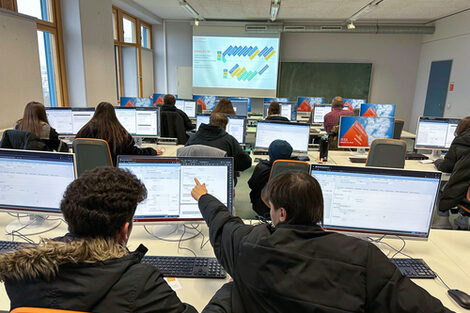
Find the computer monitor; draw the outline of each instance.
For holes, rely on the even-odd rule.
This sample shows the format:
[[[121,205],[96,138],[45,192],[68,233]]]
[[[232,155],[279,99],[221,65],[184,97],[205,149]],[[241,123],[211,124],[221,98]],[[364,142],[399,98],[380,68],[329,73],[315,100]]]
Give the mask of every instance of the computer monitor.
[[[87,107],[85,108],[72,108],[72,124],[73,134],[77,134],[80,129],[87,123],[90,121],[94,114],[95,108],[93,107]]]
[[[160,134],[160,112],[159,108],[137,107],[136,110],[136,132],[135,136],[140,137],[158,137]]]
[[[135,107],[115,107],[115,110],[116,116],[121,125],[132,135],[136,135],[136,111]]]
[[[415,144],[415,149],[448,149],[450,146],[455,136],[455,131],[460,120],[455,118],[427,117],[420,117],[418,121],[416,137]]]
[[[236,115],[241,116],[247,116],[248,114],[249,108],[249,99],[247,98],[243,98],[233,99],[234,98],[230,99],[231,102]]]
[[[289,102],[289,98],[263,98],[263,102],[266,103],[270,103],[274,101],[281,103]]]
[[[268,121],[258,121],[256,132],[255,149],[260,150],[267,150],[272,142],[277,139],[286,140],[293,147],[294,152],[307,153],[308,151],[308,147],[310,132],[310,125],[303,123],[280,122]]]
[[[10,211],[20,211],[30,213],[61,213],[60,208],[60,203],[67,186],[75,179],[74,153],[63,153],[36,151],[15,150],[9,149],[0,149],[0,190],[2,190],[0,198],[0,209]]]
[[[123,107],[152,107],[153,103],[152,98],[131,97],[121,97],[120,100],[120,106]]]
[[[186,113],[189,118],[195,118],[196,116],[197,105],[195,100],[187,100],[177,99],[175,105],[176,107]]]
[[[298,97],[297,100],[297,111],[300,112],[311,112],[313,109],[315,105],[324,103],[324,97]]]
[[[311,174],[319,183],[322,190],[324,202],[324,228],[331,230],[366,233],[385,234],[390,234],[402,236],[428,238],[435,204],[437,199],[441,176],[441,172],[431,172],[365,167],[354,167],[311,164]]]
[[[340,120],[338,146],[340,148],[360,148],[369,147],[371,143],[374,139],[393,139],[394,122],[394,118],[368,117],[342,116]]]
[[[360,116],[369,117],[394,117],[395,115],[395,105],[393,104],[361,104],[360,109]]]
[[[246,123],[247,119],[246,116],[228,116],[228,123],[226,128],[226,132],[233,136],[241,144],[245,144],[246,134]],[[209,124],[210,120],[210,114],[198,114],[196,120],[196,129],[197,131],[202,123]]]
[[[330,112],[331,112],[331,105],[329,104],[324,104],[326,105],[321,104],[319,105],[315,105],[314,109],[312,122],[315,123],[324,123],[324,116]]]
[[[59,135],[73,135],[72,116],[72,108],[58,107],[47,107],[46,112],[47,118],[50,126],[56,130]]]
[[[198,179],[201,183],[205,183],[209,193],[214,196],[232,211],[233,186],[233,158],[204,158],[182,157],[160,157],[138,156],[118,156],[118,167],[129,170],[134,174],[145,184],[148,194],[147,199],[138,205],[134,218],[134,222],[173,221],[196,220],[203,220],[197,202],[191,197],[191,192],[195,185],[194,177]]]
[[[352,111],[355,109],[360,109],[361,104],[366,104],[367,100],[365,99],[343,99],[344,107],[345,110],[349,110]]]
[[[295,103],[291,102],[287,102],[285,103],[279,103],[281,111],[280,115],[285,117],[291,121],[296,121],[297,115],[296,107]],[[264,105],[264,117],[266,118],[268,115],[269,107],[271,103],[265,102]]]

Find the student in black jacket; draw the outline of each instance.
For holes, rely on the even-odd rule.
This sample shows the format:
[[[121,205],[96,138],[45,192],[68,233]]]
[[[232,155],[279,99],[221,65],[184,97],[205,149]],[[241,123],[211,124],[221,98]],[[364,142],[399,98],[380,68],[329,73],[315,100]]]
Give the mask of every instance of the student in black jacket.
[[[249,154],[243,150],[236,139],[225,131],[226,127],[228,123],[228,119],[226,115],[221,113],[212,113],[210,117],[210,124],[201,124],[198,130],[194,135],[190,137],[186,145],[187,146],[199,144],[200,145],[205,145],[221,149],[227,152],[227,157],[234,157],[234,171],[243,171],[251,167],[252,160]]]
[[[5,282],[6,290],[11,302],[11,309],[22,307],[35,307],[88,312],[130,312],[149,313],[154,312],[183,313],[198,313],[193,307],[180,301],[175,292],[170,288],[157,268],[139,263],[147,250],[142,244],[134,253],[125,248],[132,229],[132,219],[138,203],[144,200],[147,194],[145,186],[133,175],[117,168],[108,167],[92,169],[70,184],[65,191],[60,207],[71,233],[63,237],[44,241],[38,245],[0,255],[0,280]]]
[[[251,177],[248,181],[248,184],[251,190],[250,194],[250,198],[253,210],[260,216],[267,218],[269,218],[270,209],[261,199],[261,193],[263,189],[268,182],[273,163],[277,160],[289,160],[293,151],[292,146],[287,141],[281,140],[275,140],[270,145],[268,150],[269,160],[261,160],[256,166]]]
[[[281,116],[281,111],[280,104],[276,101],[274,101],[270,103],[268,110],[268,115],[266,119],[266,120],[273,121],[281,121],[287,122],[291,121],[287,118],[283,116]]]
[[[455,131],[455,137],[447,153],[443,159],[436,160],[435,163],[436,166],[440,171],[448,173],[452,173],[455,165],[461,158],[470,154],[470,116],[469,116],[462,119],[459,123]],[[470,175],[470,168],[469,173]]]
[[[168,111],[177,112],[182,118],[184,122],[185,130],[185,131],[189,131],[193,129],[194,129],[194,127],[191,121],[185,112],[179,109],[175,106],[176,102],[176,98],[172,95],[168,94],[164,96],[164,103],[161,108],[161,111]]]
[[[191,193],[198,202],[200,210],[209,228],[210,239],[217,258],[233,279],[233,283],[227,284],[220,289],[203,311],[204,313],[223,312],[251,313],[312,312],[335,313],[343,312],[390,313],[418,312],[425,313],[446,313],[451,311],[445,308],[439,300],[433,297],[402,274],[375,245],[367,241],[333,232],[326,232],[319,225],[323,218],[323,198],[319,183],[307,173],[286,173],[276,177],[268,184],[267,195],[271,208],[270,214],[274,227],[264,224],[253,226],[244,224],[240,218],[231,215],[227,208],[218,200],[207,193],[207,189],[196,180],[196,186]]]
[[[116,165],[116,160],[118,155],[155,155],[160,152],[152,148],[139,148],[135,146],[135,142],[133,138],[120,123],[117,118],[114,108],[110,103],[105,102],[101,102],[96,108],[92,119],[80,129],[76,135],[76,138],[92,138],[106,140],[109,146],[113,164]]]

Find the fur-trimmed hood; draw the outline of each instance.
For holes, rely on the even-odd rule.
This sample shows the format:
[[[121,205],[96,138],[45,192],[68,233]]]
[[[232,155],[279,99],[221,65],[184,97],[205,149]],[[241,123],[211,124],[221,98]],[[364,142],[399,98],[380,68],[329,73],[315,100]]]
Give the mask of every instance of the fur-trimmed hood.
[[[50,240],[44,240],[38,245],[29,245],[21,249],[6,253],[0,254],[0,281],[10,280],[43,279],[50,281],[57,275],[60,266],[65,264],[92,263],[123,257],[129,253],[127,249],[119,244],[114,240],[97,238],[89,239],[84,239],[72,240],[66,239],[62,241]]]

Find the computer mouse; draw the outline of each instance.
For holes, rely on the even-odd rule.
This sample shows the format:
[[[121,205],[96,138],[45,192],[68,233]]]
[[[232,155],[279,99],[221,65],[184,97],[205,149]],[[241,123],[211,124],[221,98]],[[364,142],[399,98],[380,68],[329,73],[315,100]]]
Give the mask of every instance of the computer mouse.
[[[455,289],[449,289],[448,292],[449,295],[462,307],[466,309],[470,309],[470,295],[462,291]]]

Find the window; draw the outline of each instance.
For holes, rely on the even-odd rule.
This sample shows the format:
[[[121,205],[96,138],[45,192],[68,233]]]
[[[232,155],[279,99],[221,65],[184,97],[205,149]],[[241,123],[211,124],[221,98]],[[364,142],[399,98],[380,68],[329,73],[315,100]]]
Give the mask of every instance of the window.
[[[50,5],[48,0],[17,0],[17,8],[18,12],[27,15],[33,16],[39,19],[44,21],[53,22],[52,18],[53,14],[52,14]]]
[[[143,26],[142,24],[141,29],[141,46],[145,48],[150,48],[150,47],[149,28],[147,26]]]
[[[126,17],[123,17],[122,21],[123,29],[123,41],[127,43],[134,43],[136,42],[135,29],[135,22],[132,20]]]
[[[113,12],[112,16],[113,20],[113,32],[114,40],[117,41],[118,39],[118,34],[117,17],[117,13],[114,9]]]

